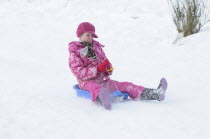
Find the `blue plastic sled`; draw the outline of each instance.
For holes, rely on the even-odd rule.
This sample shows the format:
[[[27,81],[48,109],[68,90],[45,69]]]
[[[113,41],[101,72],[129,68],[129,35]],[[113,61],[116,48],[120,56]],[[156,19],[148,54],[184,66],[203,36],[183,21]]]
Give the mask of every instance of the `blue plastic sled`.
[[[79,89],[79,88],[78,84],[77,84],[73,86],[73,89],[76,91],[77,95],[77,96],[89,99],[91,99],[91,96],[89,92],[88,91]],[[123,99],[128,99],[128,95],[129,97],[128,93],[121,93],[121,92],[117,90],[118,91],[113,92],[111,95],[112,98],[116,97],[120,96],[118,97],[123,97]]]

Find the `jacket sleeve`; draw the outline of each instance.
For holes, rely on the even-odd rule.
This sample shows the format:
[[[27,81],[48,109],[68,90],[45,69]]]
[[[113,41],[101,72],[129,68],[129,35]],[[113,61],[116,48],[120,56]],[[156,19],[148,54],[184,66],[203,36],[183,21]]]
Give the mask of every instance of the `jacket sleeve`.
[[[77,46],[71,45],[69,45],[69,50],[70,54],[69,61],[69,66],[71,70],[76,77],[77,79],[82,80],[87,80],[92,78],[97,77],[98,73],[97,68],[97,66],[93,67],[85,67],[82,60],[81,59],[79,54],[75,48]]]
[[[100,46],[102,58],[103,60],[107,59],[107,58],[102,48]],[[107,76],[108,76],[112,75],[113,71],[112,69],[112,71],[108,71],[104,74]],[[111,63],[110,61],[110,67],[113,68],[112,64]],[[103,45],[102,46],[103,48]]]

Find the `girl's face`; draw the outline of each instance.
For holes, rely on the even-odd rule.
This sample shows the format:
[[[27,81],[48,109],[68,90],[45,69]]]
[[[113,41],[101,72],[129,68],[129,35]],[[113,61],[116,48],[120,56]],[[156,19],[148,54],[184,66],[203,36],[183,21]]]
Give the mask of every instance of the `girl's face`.
[[[91,34],[87,32],[83,34],[80,38],[81,41],[83,42],[87,42],[92,43],[93,39],[93,38],[92,34]]]

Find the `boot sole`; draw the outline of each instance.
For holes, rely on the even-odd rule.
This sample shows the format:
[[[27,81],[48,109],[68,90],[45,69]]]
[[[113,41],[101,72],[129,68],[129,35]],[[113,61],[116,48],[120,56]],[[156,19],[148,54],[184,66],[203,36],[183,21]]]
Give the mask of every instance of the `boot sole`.
[[[163,101],[165,98],[165,93],[167,89],[168,85],[167,80],[164,78],[162,78],[160,82],[161,86],[162,90],[163,89],[161,93],[160,92],[159,101]]]

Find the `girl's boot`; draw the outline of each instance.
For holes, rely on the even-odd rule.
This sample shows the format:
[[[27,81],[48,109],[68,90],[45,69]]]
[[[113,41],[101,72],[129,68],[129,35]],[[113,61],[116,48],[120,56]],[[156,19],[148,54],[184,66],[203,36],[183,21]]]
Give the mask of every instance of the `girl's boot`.
[[[105,88],[101,88],[100,92],[98,98],[99,96],[99,100],[103,103],[102,104],[106,110],[111,110],[111,106],[110,91],[109,90]]]
[[[156,100],[160,101],[164,100],[165,96],[165,93],[168,85],[166,79],[164,78],[162,78],[159,85],[157,89],[153,89],[147,88],[144,89],[140,97],[141,100]]]

